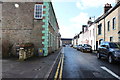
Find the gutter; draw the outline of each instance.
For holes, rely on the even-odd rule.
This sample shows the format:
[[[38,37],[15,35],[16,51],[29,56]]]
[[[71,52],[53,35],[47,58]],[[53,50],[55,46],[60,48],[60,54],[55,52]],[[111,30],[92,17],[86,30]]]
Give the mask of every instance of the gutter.
[[[61,54],[62,47],[58,50],[60,51],[55,52],[58,53],[58,54],[55,60],[52,65],[53,66],[49,66],[51,67],[48,72],[45,76],[44,78],[49,79],[50,78],[53,71],[55,67],[55,66],[59,60],[59,58]]]

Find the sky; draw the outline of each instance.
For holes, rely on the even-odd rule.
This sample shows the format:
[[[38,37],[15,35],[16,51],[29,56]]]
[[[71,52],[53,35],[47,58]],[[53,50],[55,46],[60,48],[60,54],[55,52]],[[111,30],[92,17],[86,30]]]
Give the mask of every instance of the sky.
[[[104,5],[107,3],[112,4],[113,7],[115,4],[115,0],[52,0],[53,7],[56,15],[57,19],[60,29],[60,31],[59,29],[62,38],[73,38],[76,34],[80,33],[82,26],[82,25],[86,25],[89,18],[90,17],[92,17],[92,20],[94,20],[94,16],[95,16],[95,20],[96,19],[104,13]]]

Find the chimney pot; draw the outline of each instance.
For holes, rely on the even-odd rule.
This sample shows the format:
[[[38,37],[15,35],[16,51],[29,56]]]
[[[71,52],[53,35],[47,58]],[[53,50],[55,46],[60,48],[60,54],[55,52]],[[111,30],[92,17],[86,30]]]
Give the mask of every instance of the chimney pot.
[[[119,2],[120,2],[120,0],[115,0],[116,4]]]

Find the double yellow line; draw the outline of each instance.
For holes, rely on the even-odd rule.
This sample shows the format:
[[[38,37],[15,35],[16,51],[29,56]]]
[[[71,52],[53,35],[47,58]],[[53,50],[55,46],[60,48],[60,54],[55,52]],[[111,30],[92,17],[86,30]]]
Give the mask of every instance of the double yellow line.
[[[58,80],[56,79],[62,80],[62,76],[63,66],[64,58],[64,54],[62,52],[59,63],[58,64],[56,72],[54,78],[54,80]]]

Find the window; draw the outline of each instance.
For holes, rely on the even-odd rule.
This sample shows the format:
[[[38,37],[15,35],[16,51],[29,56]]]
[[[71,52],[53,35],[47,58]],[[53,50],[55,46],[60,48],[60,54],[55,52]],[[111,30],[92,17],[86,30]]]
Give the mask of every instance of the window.
[[[99,44],[100,46],[103,41],[103,39],[101,39],[99,40]]]
[[[118,41],[120,42],[120,37],[118,37]]]
[[[118,48],[118,47],[116,43],[109,43],[110,48]]]
[[[90,38],[91,36],[91,29],[90,31]]]
[[[108,31],[110,31],[110,21],[107,22]]]
[[[113,37],[110,37],[110,42],[113,42]]]
[[[116,25],[116,18],[113,18],[113,29],[115,29]]]
[[[42,19],[43,9],[43,5],[41,4],[35,4],[34,11],[34,18],[37,19]]]
[[[101,35],[102,29],[102,24],[99,24],[98,27],[98,35]]]
[[[108,45],[101,45],[101,47],[106,47],[107,49]]]

